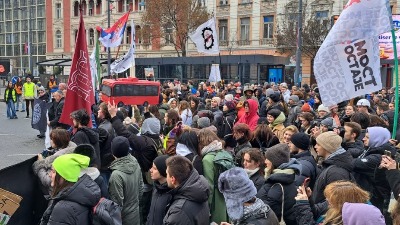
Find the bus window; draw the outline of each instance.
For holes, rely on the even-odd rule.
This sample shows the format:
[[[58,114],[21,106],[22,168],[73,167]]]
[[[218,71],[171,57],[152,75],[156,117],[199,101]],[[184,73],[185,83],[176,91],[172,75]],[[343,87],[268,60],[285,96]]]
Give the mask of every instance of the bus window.
[[[104,85],[102,87],[102,93],[107,96],[111,96],[111,87]]]
[[[158,91],[159,87],[157,86],[146,86],[146,92],[145,90],[146,95],[153,96],[158,96]]]

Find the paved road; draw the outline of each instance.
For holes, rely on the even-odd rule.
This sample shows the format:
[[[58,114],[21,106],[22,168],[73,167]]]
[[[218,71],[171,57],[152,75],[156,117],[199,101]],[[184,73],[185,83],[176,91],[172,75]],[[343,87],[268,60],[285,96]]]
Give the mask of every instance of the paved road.
[[[32,129],[30,124],[31,120],[25,118],[26,114],[25,112],[17,112],[18,119],[12,119],[14,120],[7,119],[6,112],[6,105],[4,102],[0,102],[0,169],[1,169],[20,162],[32,157],[44,149],[44,140],[36,137],[39,131]],[[3,99],[4,90],[5,89],[1,88],[0,98]]]

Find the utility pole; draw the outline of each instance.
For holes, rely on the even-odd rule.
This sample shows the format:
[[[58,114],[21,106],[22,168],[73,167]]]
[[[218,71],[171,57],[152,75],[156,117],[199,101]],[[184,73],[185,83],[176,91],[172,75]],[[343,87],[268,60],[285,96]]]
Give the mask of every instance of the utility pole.
[[[108,76],[112,75],[111,74],[111,70],[110,66],[111,62],[111,56],[110,47],[108,47],[107,50],[108,54],[107,67]],[[112,1],[110,0],[108,0],[107,3],[108,3],[107,6],[108,23],[108,28],[110,28],[111,24],[111,12],[110,5]]]
[[[303,5],[302,0],[299,0],[299,6],[298,19],[297,38],[297,42],[296,61],[296,67],[294,79],[294,84],[297,86],[299,86],[299,77],[301,73],[301,57],[302,53],[301,49],[302,45],[302,19],[303,13],[302,15],[303,9]]]

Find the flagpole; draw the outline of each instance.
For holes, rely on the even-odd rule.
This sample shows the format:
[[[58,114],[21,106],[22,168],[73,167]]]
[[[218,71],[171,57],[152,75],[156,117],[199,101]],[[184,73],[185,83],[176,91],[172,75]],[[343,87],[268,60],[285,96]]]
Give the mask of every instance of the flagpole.
[[[111,63],[111,54],[110,47],[107,47],[107,68],[108,76],[111,76],[111,67],[110,69]],[[108,28],[110,28],[111,24],[111,17],[110,19],[111,15],[110,8],[111,1],[109,0],[106,2],[108,3],[107,6],[108,10],[107,11],[108,18],[107,16],[108,22]]]
[[[397,48],[395,30],[393,29],[391,30],[392,36],[393,45],[394,53],[394,60],[395,66],[394,64],[395,70],[395,107],[394,122],[393,126],[392,139],[395,139],[396,137],[398,120],[399,106],[399,79],[398,72],[399,74],[398,67],[398,63]]]

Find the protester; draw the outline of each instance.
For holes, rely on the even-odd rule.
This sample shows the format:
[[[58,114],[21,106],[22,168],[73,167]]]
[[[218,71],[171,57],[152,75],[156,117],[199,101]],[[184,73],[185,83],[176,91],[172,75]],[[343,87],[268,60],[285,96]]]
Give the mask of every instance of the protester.
[[[299,131],[308,135],[310,135],[311,131],[312,127],[313,129],[313,125],[314,115],[311,113],[307,112],[303,112],[298,116],[300,124],[301,124]]]
[[[345,122],[344,124],[344,128],[345,132],[343,138],[343,143],[342,145],[345,150],[351,153],[354,159],[358,157],[363,153],[364,149],[365,151],[363,142],[359,140],[357,140],[361,133],[361,127],[358,123],[352,122]]]
[[[295,177],[295,182],[296,186],[302,185],[306,178],[310,179],[309,185],[312,189],[314,184],[317,177],[317,166],[316,162],[314,158],[309,150],[310,144],[310,140],[307,134],[303,133],[297,133],[292,135],[289,144],[288,144],[290,152],[290,157],[296,159],[299,164],[301,164],[302,169],[300,175]]]
[[[217,126],[218,133],[217,133],[219,138],[225,141],[225,148],[229,149],[227,150],[232,150],[236,145],[237,144],[235,139],[233,135],[233,128],[237,117],[236,112],[236,106],[234,102],[232,101],[226,101],[223,107],[223,116],[220,121],[216,121],[215,125]]]
[[[288,144],[290,141],[292,135],[297,133],[299,132],[296,126],[292,125],[288,125],[290,126],[284,128],[283,131],[283,136],[282,143],[284,143]]]
[[[256,101],[252,99],[248,99],[248,100],[244,102],[245,114],[245,115],[240,118],[236,123],[237,124],[244,123],[248,125],[251,131],[254,131],[256,128],[259,117],[257,113],[258,105],[257,101]]]
[[[260,148],[260,149],[263,153],[267,150],[266,149],[280,143],[278,138],[274,134],[269,126],[263,122],[261,122],[253,133],[252,138],[250,143],[253,148]]]
[[[77,145],[73,142],[70,141],[70,134],[64,129],[59,128],[57,129],[53,129],[50,133],[50,139],[51,149],[43,151],[43,153],[38,154],[38,159],[32,166],[34,174],[38,176],[39,180],[43,186],[43,190],[48,194],[50,190],[51,184],[50,175],[53,161],[58,157],[62,155],[72,153]]]
[[[206,179],[198,175],[197,171],[193,169],[191,162],[187,158],[180,156],[173,156],[166,159],[167,171],[166,169],[168,187],[172,189],[169,193],[173,196],[169,203],[169,207],[163,220],[163,224],[178,225],[199,224],[203,224],[205,225],[210,223],[209,218],[210,211],[207,201],[209,197],[209,185]]]
[[[271,208],[260,199],[256,197],[257,191],[253,183],[248,177],[245,171],[241,168],[236,167],[226,171],[219,176],[218,183],[218,189],[222,192],[227,205],[227,211],[232,225],[260,224],[267,225],[278,225],[279,222],[275,214]],[[221,225],[230,225],[230,223],[221,223]]]
[[[286,118],[283,112],[280,111],[276,109],[271,109],[273,110],[269,110],[267,114],[267,120],[269,124],[269,126],[272,130],[272,131],[275,135],[279,139],[282,144],[283,140],[283,131],[285,127],[284,124],[283,124]]]
[[[49,115],[49,120],[47,124],[53,129],[59,127],[61,127],[68,130],[69,126],[61,123],[59,121],[60,118],[63,110],[64,104],[64,96],[62,91],[57,91],[53,93],[54,101],[52,101],[52,105],[50,109],[49,110],[48,117]]]
[[[93,129],[88,127],[89,122],[90,118],[86,110],[82,109],[81,110],[77,110],[73,112],[72,112],[70,116],[73,122],[76,132],[72,135],[71,140],[72,141],[78,145],[83,144],[89,144],[93,146],[95,150],[95,163],[97,168],[101,168],[100,150],[99,141],[99,134]]]
[[[16,111],[19,111],[19,104],[21,101],[21,112],[25,112],[25,102],[22,96],[23,86],[23,82],[21,77],[18,77],[18,79],[16,83],[15,84],[16,95],[17,99],[16,106]]]
[[[384,155],[383,154],[380,166],[382,168],[388,169],[386,171],[386,178],[388,181],[390,185],[391,190],[393,193],[393,195],[396,200],[394,208],[392,210],[391,215],[393,220],[393,224],[395,225],[399,225],[400,223],[400,202],[399,204],[400,196],[400,172],[398,169],[398,164],[395,160],[388,156]]]
[[[252,139],[252,134],[250,129],[248,125],[243,123],[241,124],[235,124],[234,128],[233,129],[233,136],[237,142],[237,146],[235,147],[233,152],[234,154],[235,161],[237,166],[241,165],[241,161],[243,152],[246,150],[251,148],[252,146],[250,143],[251,137]]]
[[[219,172],[214,164],[214,160],[219,151],[220,152],[223,151],[223,144],[220,140],[216,134],[208,130],[203,129],[199,132],[198,136],[199,142],[199,148],[201,152],[204,174],[204,176],[207,180],[210,186],[210,193],[208,201],[210,209],[211,217],[211,221],[219,224],[220,222],[227,221],[226,206],[222,195],[217,188],[217,180],[219,176]]]
[[[37,96],[37,89],[36,85],[32,82],[31,81],[31,77],[27,76],[29,77],[26,77],[26,81],[23,85],[22,98],[25,99],[27,116],[25,117],[28,118],[29,118],[29,108],[30,106],[33,114],[33,102],[34,100]]]
[[[122,216],[122,225],[131,225],[133,224],[140,225],[139,201],[143,193],[143,182],[140,167],[137,161],[130,153],[130,145],[128,139],[119,135],[118,137],[114,138],[111,144],[111,151],[115,158],[115,160],[111,163],[110,168],[112,171],[109,182],[109,191],[110,199],[118,204],[123,209],[121,210]]]
[[[371,106],[370,102],[366,99],[360,99],[357,103],[356,105],[357,107],[358,112],[369,114],[369,110]]]
[[[266,179],[265,183],[257,193],[257,197],[264,201],[264,203],[268,204],[277,216],[280,222],[284,222],[288,225],[297,225],[294,213],[293,207],[295,203],[294,197],[296,196],[295,174],[299,174],[301,170],[301,165],[297,163],[295,159],[290,159],[288,144],[279,144],[267,149],[265,155],[266,175]]]
[[[189,103],[186,101],[181,101],[179,105],[179,113],[182,121],[184,125],[191,126],[192,122],[192,119],[193,115],[191,110],[190,109]]]
[[[170,156],[166,155],[162,155],[157,157],[153,162],[153,166],[150,170],[151,178],[154,182],[154,186],[149,213],[147,219],[147,225],[159,225],[163,224],[163,219],[166,214],[168,203],[171,201],[172,197],[170,193],[170,188],[168,187],[167,180],[166,167],[167,169],[166,163],[166,159]]]
[[[260,150],[258,149],[252,148],[250,149],[245,151],[244,155],[243,156],[243,167],[246,172],[256,188],[258,192],[264,184],[265,181],[264,176],[264,170],[265,166],[264,162],[265,160]]]
[[[7,106],[7,112],[6,112],[8,120],[9,119],[18,119],[17,114],[16,116],[15,104],[17,101],[17,95],[14,86],[11,81],[8,81],[8,83],[4,93],[4,101],[6,102]]]
[[[296,198],[296,203],[294,207],[296,218],[298,224],[306,225],[327,224],[344,224],[344,219],[351,217],[347,217],[350,213],[345,211],[345,213],[342,212],[343,206],[346,202],[349,203],[358,203],[367,204],[369,197],[369,193],[363,190],[355,184],[351,182],[347,181],[335,181],[326,186],[324,191],[324,195],[326,199],[326,207],[329,203],[329,210],[328,207],[326,213],[318,208],[314,208],[313,213],[312,211],[306,189],[304,186],[300,186],[297,191],[298,191]],[[379,220],[382,215],[375,215],[375,220]],[[349,225],[353,225],[353,223],[349,223]],[[343,219],[343,215],[345,216]]]
[[[203,175],[204,174],[203,170],[202,159],[201,155],[199,155],[199,142],[197,134],[194,131],[190,130],[184,130],[180,136],[178,137],[176,149],[176,155],[178,155],[183,156],[187,158],[192,162],[193,166],[197,171],[199,175]]]
[[[86,174],[79,178],[81,170],[88,167],[90,161],[89,157],[77,154],[67,154],[61,156],[54,160],[51,175],[51,185],[53,190],[51,196],[51,200],[48,207],[42,216],[41,225],[60,224],[67,224],[76,225],[91,224],[91,213],[93,207],[99,202],[101,195],[99,186]]]

